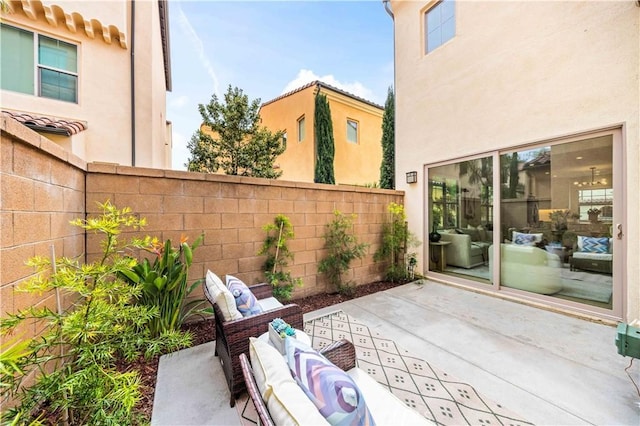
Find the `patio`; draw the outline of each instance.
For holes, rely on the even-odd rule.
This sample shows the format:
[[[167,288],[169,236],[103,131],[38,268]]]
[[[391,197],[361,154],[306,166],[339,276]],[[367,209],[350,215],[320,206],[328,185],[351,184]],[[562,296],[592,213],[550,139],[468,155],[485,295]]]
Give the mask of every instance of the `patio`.
[[[392,339],[402,348],[421,357],[434,366],[468,383],[482,395],[498,403],[534,424],[599,424],[636,425],[640,416],[639,397],[624,370],[630,361],[617,354],[614,342],[615,328],[424,280],[422,285],[410,284],[336,305],[305,315],[305,320],[322,316],[340,310],[377,332]],[[213,342],[163,357],[160,362],[152,421],[153,425],[184,424],[242,424],[237,409],[228,407],[228,391],[218,362],[213,355]],[[630,372],[636,382],[640,381],[640,369],[635,365]]]

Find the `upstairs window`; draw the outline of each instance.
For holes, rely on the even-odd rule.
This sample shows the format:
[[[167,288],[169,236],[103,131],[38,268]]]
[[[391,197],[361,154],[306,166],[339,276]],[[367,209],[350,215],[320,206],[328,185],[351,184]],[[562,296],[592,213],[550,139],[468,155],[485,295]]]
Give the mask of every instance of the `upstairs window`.
[[[428,10],[425,14],[426,54],[431,52],[454,37],[455,33],[455,5],[454,0],[442,0],[433,7]]]
[[[358,143],[358,122],[353,120],[347,119],[347,141],[353,143]]]
[[[305,136],[305,116],[303,115],[297,120],[298,134],[298,142],[302,142],[304,140]]]
[[[1,38],[0,85],[2,89],[70,102],[77,103],[77,88],[78,84],[77,63],[77,46],[48,37],[6,25],[1,25]]]

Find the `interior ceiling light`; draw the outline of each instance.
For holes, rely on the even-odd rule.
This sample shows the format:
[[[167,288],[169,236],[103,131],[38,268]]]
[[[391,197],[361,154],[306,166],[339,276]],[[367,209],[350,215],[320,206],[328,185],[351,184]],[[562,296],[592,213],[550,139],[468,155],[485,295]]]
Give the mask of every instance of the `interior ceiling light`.
[[[575,185],[579,187],[590,186],[595,186],[606,185],[608,180],[604,179],[596,181],[595,178],[595,172],[596,168],[597,167],[594,166],[590,167],[591,173],[591,181],[584,181],[580,182],[575,180],[574,185]]]

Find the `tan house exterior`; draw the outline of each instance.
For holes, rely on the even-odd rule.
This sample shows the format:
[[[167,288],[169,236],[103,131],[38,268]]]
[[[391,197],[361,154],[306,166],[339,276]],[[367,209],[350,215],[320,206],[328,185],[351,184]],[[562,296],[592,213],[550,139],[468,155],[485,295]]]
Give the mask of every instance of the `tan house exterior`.
[[[2,110],[87,162],[100,162],[158,168],[171,168],[171,125],[166,116],[166,91],[171,90],[168,14],[168,3],[164,1],[28,1],[8,1],[10,11],[2,13],[2,83],[1,88]]]
[[[286,150],[276,161],[276,165],[283,173],[280,179],[290,181],[313,182],[314,178],[316,146],[314,132],[315,95],[318,91],[327,96],[332,118],[335,148],[334,169],[336,184],[366,185],[379,182],[382,153],[381,140],[383,107],[320,81],[315,81],[264,103],[260,110],[261,124],[273,131],[282,130],[286,131]]]
[[[425,242],[420,248],[418,267],[431,279],[602,321],[632,321],[640,318],[640,198],[638,190],[640,186],[640,3],[633,1],[496,2],[486,1],[390,1],[383,4],[394,21],[396,112],[396,188],[406,192],[405,203],[410,229]],[[565,224],[551,219],[550,213],[559,210],[569,215]],[[440,243],[429,243],[429,234],[434,227],[441,235]],[[406,184],[405,172],[417,171],[417,183]]]

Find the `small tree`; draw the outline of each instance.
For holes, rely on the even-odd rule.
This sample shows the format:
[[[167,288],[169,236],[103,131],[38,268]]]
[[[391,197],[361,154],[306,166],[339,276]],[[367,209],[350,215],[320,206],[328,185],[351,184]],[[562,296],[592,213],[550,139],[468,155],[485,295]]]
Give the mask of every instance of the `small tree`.
[[[380,187],[384,189],[395,189],[395,135],[394,131],[395,127],[394,121],[395,113],[395,105],[393,88],[389,87],[383,116],[382,127],[382,137],[381,141],[382,149],[382,160],[380,170]]]
[[[258,255],[268,255],[264,266],[266,279],[273,287],[273,293],[276,298],[281,301],[290,300],[294,286],[303,284],[301,278],[293,278],[290,272],[284,270],[288,265],[289,260],[293,260],[293,253],[290,252],[287,245],[288,240],[294,238],[293,227],[288,217],[280,214],[274,219],[274,223],[262,226],[267,233],[267,237],[258,253]]]
[[[211,131],[211,135],[199,130],[195,132],[187,146],[191,154],[186,165],[189,171],[214,173],[221,169],[227,174],[275,179],[281,176],[282,172],[275,171],[273,166],[276,158],[286,150],[283,140],[284,132],[280,130],[273,133],[266,128],[259,125],[260,119],[259,115],[260,99],[250,101],[240,88],[229,86],[222,103],[214,93],[208,105],[199,104],[199,111],[203,120],[203,126]]]
[[[340,211],[334,211],[334,219],[326,225],[325,237],[325,246],[327,249],[327,257],[319,262],[318,271],[327,275],[330,282],[339,293],[348,295],[353,293],[353,287],[351,282],[344,282],[343,277],[346,272],[350,269],[350,263],[355,259],[364,257],[366,253],[367,244],[357,242],[357,238],[352,234],[353,226],[353,221],[357,215],[345,216]]]
[[[316,147],[316,159],[314,181],[316,183],[335,184],[334,169],[334,159],[335,151],[333,129],[330,108],[325,94],[317,93],[315,98],[314,128]]]
[[[392,202],[388,205],[388,210],[391,215],[391,221],[383,225],[383,233],[382,244],[374,256],[374,260],[378,261],[385,260],[389,261],[389,267],[386,278],[393,282],[401,280],[407,279],[408,275],[407,267],[412,265],[411,252],[408,259],[407,257],[409,247],[416,247],[421,244],[414,235],[408,230],[405,211],[403,206]]]

